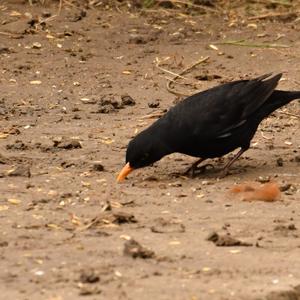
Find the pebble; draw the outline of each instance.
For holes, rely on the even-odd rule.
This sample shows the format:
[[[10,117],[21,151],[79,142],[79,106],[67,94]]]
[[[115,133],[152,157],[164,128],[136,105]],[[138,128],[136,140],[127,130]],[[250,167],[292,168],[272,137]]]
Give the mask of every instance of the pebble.
[[[260,182],[261,183],[265,183],[270,182],[270,176],[259,176],[256,181]]]

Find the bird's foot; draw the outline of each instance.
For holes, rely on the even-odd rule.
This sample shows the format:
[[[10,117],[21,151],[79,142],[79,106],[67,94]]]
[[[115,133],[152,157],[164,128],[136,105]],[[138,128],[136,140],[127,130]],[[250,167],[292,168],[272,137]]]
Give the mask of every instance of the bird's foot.
[[[220,179],[224,178],[230,174],[228,168],[225,168],[221,170],[218,176],[219,180]]]
[[[183,174],[183,175],[188,176],[186,175],[191,175],[192,179],[193,178],[197,176],[195,175],[202,174],[209,168],[213,168],[212,169],[215,167],[211,164],[207,164],[200,166],[201,167],[195,166],[193,165],[186,170]]]

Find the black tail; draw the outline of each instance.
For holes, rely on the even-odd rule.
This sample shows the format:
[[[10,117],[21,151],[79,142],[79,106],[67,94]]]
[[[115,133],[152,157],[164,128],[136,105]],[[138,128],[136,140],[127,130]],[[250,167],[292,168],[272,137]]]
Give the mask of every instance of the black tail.
[[[262,110],[265,115],[266,116],[270,114],[277,109],[283,106],[296,99],[300,99],[300,91],[288,91],[274,90],[274,91],[268,99],[264,104],[263,106],[263,110]]]

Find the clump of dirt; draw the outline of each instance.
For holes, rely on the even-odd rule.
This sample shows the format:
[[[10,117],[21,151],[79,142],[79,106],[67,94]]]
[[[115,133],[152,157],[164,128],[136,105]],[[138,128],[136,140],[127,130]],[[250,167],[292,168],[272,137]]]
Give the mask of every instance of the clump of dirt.
[[[31,175],[30,166],[26,165],[18,165],[12,169],[8,170],[7,172],[7,176],[14,177],[20,176],[23,177],[30,177]]]
[[[118,100],[114,95],[110,94],[101,97],[100,101],[98,103],[98,108],[96,112],[99,113],[108,113],[115,112],[126,107],[127,106],[132,106],[136,104],[135,100],[130,96],[126,94],[121,96],[121,100]]]
[[[143,246],[133,239],[129,239],[129,240],[125,242],[124,247],[123,253],[127,256],[131,256],[133,258],[140,258],[145,259],[154,258],[155,256],[155,252]]]
[[[241,241],[233,237],[228,234],[224,235],[221,235],[215,232],[213,232],[209,234],[206,239],[209,241],[213,242],[216,246],[221,247],[243,246],[249,247],[250,246],[254,246],[252,245],[254,244]]]
[[[71,139],[66,137],[61,137],[63,138],[58,138],[53,140],[53,148],[69,150],[75,149],[82,148],[81,142],[75,139]]]

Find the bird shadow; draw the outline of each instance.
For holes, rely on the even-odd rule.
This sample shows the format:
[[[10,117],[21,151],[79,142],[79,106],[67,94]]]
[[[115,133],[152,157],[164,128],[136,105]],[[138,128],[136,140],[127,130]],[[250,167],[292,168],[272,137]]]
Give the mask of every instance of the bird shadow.
[[[171,178],[182,178],[197,179],[201,178],[205,179],[210,178],[216,178],[221,179],[226,177],[235,176],[251,175],[259,170],[265,169],[264,172],[267,169],[265,165],[259,166],[253,166],[249,165],[245,166],[241,165],[237,165],[230,168],[226,174],[224,174],[224,164],[220,163],[215,164],[211,163],[209,163],[202,166],[200,166],[199,170],[195,170],[195,172],[191,172],[187,174],[185,171],[178,171],[170,173]]]

